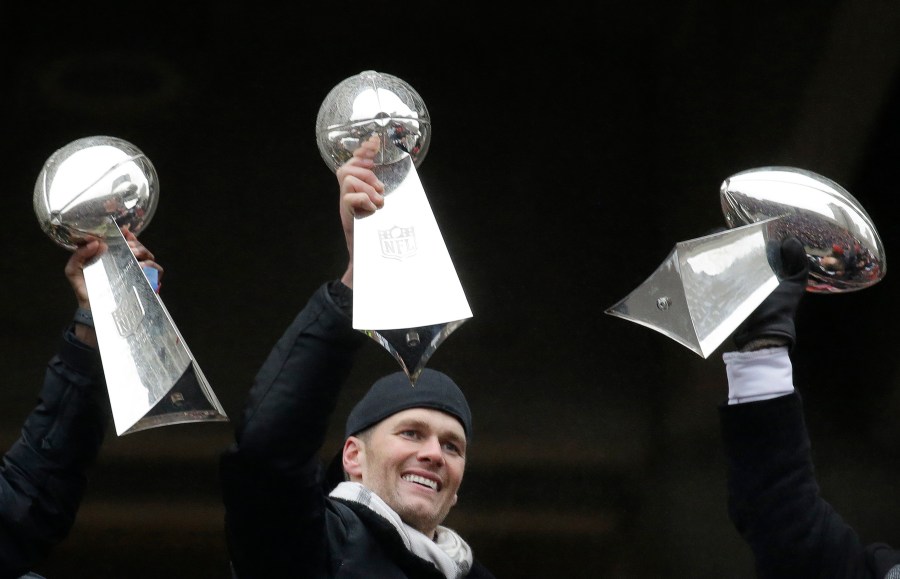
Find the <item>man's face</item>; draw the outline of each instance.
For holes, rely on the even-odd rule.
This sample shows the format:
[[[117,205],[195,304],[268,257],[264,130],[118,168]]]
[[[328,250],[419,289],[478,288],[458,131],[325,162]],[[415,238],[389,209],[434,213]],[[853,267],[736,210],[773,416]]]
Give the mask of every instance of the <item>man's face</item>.
[[[462,480],[465,466],[466,441],[463,427],[454,416],[433,409],[413,408],[396,413],[376,425],[362,438],[350,437],[344,449],[345,468],[353,480],[359,482],[374,492],[392,508],[406,523],[432,537],[437,526],[441,524],[457,500],[457,492]]]

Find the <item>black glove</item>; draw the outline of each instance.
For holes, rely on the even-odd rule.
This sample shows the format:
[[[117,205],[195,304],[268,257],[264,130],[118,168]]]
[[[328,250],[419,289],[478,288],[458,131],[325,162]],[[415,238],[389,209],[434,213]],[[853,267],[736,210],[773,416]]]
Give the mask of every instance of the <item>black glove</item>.
[[[787,237],[781,244],[781,273],[782,280],[778,286],[737,329],[733,335],[733,342],[738,349],[743,350],[752,342],[763,339],[772,340],[758,344],[762,346],[772,346],[780,344],[793,348],[796,341],[795,318],[796,312],[801,299],[805,294],[809,272],[809,262],[802,243],[794,237]]]

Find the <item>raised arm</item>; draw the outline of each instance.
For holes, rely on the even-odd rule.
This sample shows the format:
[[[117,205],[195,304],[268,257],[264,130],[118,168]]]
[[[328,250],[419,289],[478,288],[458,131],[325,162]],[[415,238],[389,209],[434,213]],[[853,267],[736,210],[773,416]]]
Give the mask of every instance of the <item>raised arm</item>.
[[[320,454],[341,387],[350,371],[355,353],[369,338],[352,328],[353,220],[381,207],[383,187],[372,170],[378,141],[370,139],[337,172],[340,196],[339,209],[348,249],[348,264],[342,279],[321,285],[282,335],[257,374],[236,430],[235,443],[223,454],[221,467],[228,548],[237,577],[297,576],[298,569],[310,569],[325,564],[321,543],[324,533],[325,502],[324,475]]]
[[[796,341],[795,315],[806,289],[808,266],[802,244],[789,238],[781,246],[784,278],[773,293],[746,319],[733,336],[739,351],[724,354],[729,385],[729,401],[719,409],[728,466],[728,510],[733,523],[754,554],[757,575],[764,578],[827,577],[881,578],[886,575],[873,573],[878,565],[871,556],[884,546],[863,547],[857,534],[820,495],[811,455],[811,446],[804,419],[801,397],[794,390],[790,352]]]
[[[108,399],[95,334],[90,324],[90,303],[83,277],[83,267],[104,248],[101,241],[93,240],[76,249],[67,262],[64,272],[73,290],[80,313],[63,333],[58,350],[47,366],[37,405],[25,420],[20,437],[3,457],[0,472],[0,577],[19,577],[49,554],[50,550],[67,536],[74,523],[86,486],[86,471],[98,454],[110,416]],[[126,234],[133,252],[143,265],[162,271],[150,252],[132,234]]]

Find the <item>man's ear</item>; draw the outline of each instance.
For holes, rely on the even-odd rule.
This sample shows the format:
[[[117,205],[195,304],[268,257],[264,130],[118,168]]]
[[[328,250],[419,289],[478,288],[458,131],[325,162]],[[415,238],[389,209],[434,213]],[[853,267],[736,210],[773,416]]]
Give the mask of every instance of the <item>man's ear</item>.
[[[362,441],[355,436],[351,436],[345,441],[343,449],[342,456],[343,469],[349,476],[352,481],[357,481],[361,479],[363,470],[365,465],[365,449]]]

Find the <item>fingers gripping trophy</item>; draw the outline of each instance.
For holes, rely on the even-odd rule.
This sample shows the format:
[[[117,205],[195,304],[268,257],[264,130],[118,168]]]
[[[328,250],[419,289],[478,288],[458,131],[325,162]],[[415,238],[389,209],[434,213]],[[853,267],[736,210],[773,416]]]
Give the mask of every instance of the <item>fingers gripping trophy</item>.
[[[317,145],[325,161],[333,172],[353,156],[353,152],[372,137],[377,137],[380,145],[376,160],[375,174],[384,185],[384,207],[372,215],[354,218],[353,327],[369,335],[394,357],[409,377],[413,385],[430,357],[441,343],[472,314],[417,172],[428,150],[431,133],[431,121],[423,100],[409,84],[394,76],[369,70],[345,79],[330,91],[319,109],[316,125]]]
[[[45,163],[35,185],[33,202],[36,215],[43,230],[57,244],[69,250],[91,237],[101,239],[106,249],[83,269],[117,434],[121,435],[170,424],[204,421],[227,421],[225,413],[161,300],[130,250],[121,229],[127,229],[136,235],[146,228],[154,214],[158,201],[158,181],[155,169],[147,157],[133,144],[115,137],[93,136],[76,140],[54,152]]]

